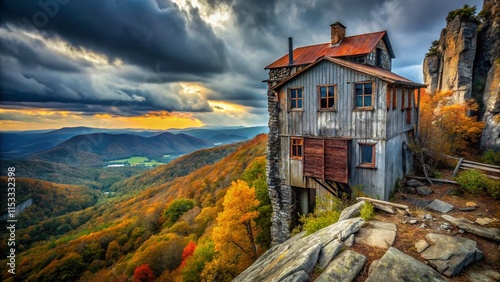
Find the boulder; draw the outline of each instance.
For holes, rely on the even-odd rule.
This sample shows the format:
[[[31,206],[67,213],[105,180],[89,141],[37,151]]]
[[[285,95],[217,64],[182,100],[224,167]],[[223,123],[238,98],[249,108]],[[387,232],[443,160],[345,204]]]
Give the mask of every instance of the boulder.
[[[439,272],[449,277],[459,274],[462,269],[468,265],[482,258],[483,254],[477,247],[475,241],[465,238],[453,236],[430,233],[425,238],[431,245],[422,252],[421,256],[429,261],[430,264]]]
[[[500,242],[500,229],[496,228],[490,228],[474,225],[474,223],[464,218],[455,218],[451,216],[447,215],[442,215],[442,218],[446,220],[460,228],[470,233],[483,237],[495,240]]]
[[[322,269],[325,269],[332,259],[339,253],[342,246],[342,243],[338,240],[334,240],[322,248],[319,255],[317,266]]]
[[[359,231],[364,222],[362,218],[353,218],[346,220],[340,221],[322,229],[306,237],[302,234],[299,236],[295,236],[281,244],[273,247],[260,257],[253,264],[234,279],[234,281],[282,281],[286,279],[298,279],[305,276],[300,272],[303,271],[307,274],[312,272],[317,262],[323,247],[327,246],[341,235],[348,237],[353,233]],[[288,280],[291,281],[302,281],[300,280]]]
[[[416,188],[422,186],[426,185],[424,184],[423,183],[419,181],[414,179],[411,179],[406,182],[406,186]]]
[[[349,248],[354,244],[354,240],[355,236],[356,235],[352,234],[343,242],[343,247],[345,248]]]
[[[365,281],[368,282],[376,282],[385,281],[396,282],[419,281],[424,281],[443,282],[447,280],[439,273],[437,271],[395,248],[391,247],[378,262],[369,276]]]
[[[423,252],[423,251],[429,247],[429,245],[426,240],[422,239],[423,240],[419,240],[415,245],[416,251],[419,253]]]
[[[428,209],[436,211],[443,213],[446,213],[454,209],[454,206],[441,200],[436,199],[433,201],[428,205],[425,207]]]
[[[329,264],[327,268],[315,281],[322,282],[330,282],[342,281],[349,282],[354,280],[354,279],[359,273],[363,267],[366,261],[366,257],[356,252],[349,250],[345,251],[337,257]]]
[[[427,187],[417,187],[416,189],[416,193],[419,195],[424,196],[428,196],[433,193],[433,190]]]
[[[370,221],[368,225],[360,230],[355,237],[355,244],[362,244],[374,247],[382,248],[386,249],[390,247],[394,242],[396,234],[397,228],[394,223],[390,223],[375,221]]]
[[[361,201],[344,209],[341,213],[339,217],[339,221],[359,216],[361,207],[364,205],[365,201]]]

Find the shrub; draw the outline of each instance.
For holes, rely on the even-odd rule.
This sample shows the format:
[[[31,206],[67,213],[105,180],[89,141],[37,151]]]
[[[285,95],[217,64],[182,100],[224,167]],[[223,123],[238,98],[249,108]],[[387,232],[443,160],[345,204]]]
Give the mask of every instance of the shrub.
[[[148,264],[144,264],[137,267],[134,272],[134,281],[137,282],[144,282],[153,281],[154,279],[153,271],[150,268]]]
[[[500,166],[500,151],[495,151],[491,149],[485,152],[481,158],[481,161],[488,164]]]
[[[360,210],[360,216],[366,221],[367,221],[373,218],[374,214],[375,214],[373,204],[369,202],[365,202],[365,203]]]
[[[306,236],[313,233],[338,221],[343,205],[342,200],[331,195],[329,195],[321,198],[317,197],[316,200],[317,204],[313,214],[306,215],[302,215],[299,220],[302,224],[301,230],[306,231]],[[299,233],[300,229],[295,229],[295,232]]]
[[[190,199],[177,199],[172,202],[164,212],[164,217],[167,218],[167,221],[170,225],[176,222],[182,214],[188,211],[194,207],[194,201]]]
[[[471,21],[477,23],[481,22],[480,21],[479,19],[476,15],[476,6],[470,6],[466,4],[463,7],[449,12],[447,17],[446,18],[447,23],[448,23],[454,20],[457,16],[463,21]]]
[[[465,189],[475,195],[485,192],[485,191],[493,197],[500,200],[500,181],[491,179],[485,175],[476,170],[469,170],[461,173],[455,180]]]

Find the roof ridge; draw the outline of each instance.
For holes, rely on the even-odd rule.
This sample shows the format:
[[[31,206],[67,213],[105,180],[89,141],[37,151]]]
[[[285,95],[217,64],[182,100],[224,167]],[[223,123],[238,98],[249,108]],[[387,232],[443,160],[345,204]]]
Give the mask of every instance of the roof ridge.
[[[379,33],[387,33],[387,30],[383,30],[383,31],[372,32],[368,33],[358,34],[357,35],[345,36],[344,39],[346,38],[350,38],[362,36],[374,34]],[[298,47],[294,48],[294,50],[304,48],[316,46],[322,45],[326,45],[326,44],[330,45],[330,42],[326,42],[324,43],[320,43],[308,45]]]

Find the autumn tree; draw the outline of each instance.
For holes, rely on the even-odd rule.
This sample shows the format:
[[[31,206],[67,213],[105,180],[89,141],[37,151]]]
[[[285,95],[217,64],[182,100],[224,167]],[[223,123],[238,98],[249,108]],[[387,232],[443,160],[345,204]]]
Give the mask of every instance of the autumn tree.
[[[154,276],[153,272],[150,268],[148,264],[142,264],[135,269],[134,274],[134,281],[137,282],[147,282],[152,281],[154,280]]]
[[[186,260],[192,256],[193,256],[194,252],[196,248],[196,244],[192,241],[190,241],[186,247],[184,249],[181,256],[182,260],[181,264],[179,267],[179,268],[183,268],[185,266],[186,262]]]
[[[441,91],[433,94],[423,93],[421,101],[421,140],[424,146],[436,152],[459,156],[466,156],[472,154],[471,149],[475,147],[481,135],[484,126],[484,122],[477,121],[476,117],[467,114],[477,110],[479,106],[473,101],[468,101],[461,103],[451,103],[450,101],[453,95],[452,91]]]

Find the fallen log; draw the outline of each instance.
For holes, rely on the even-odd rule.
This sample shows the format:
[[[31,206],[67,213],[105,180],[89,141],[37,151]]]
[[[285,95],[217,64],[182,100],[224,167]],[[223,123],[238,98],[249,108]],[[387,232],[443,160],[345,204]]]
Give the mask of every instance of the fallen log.
[[[370,203],[375,203],[383,205],[386,205],[402,209],[409,209],[409,206],[401,204],[394,203],[381,200],[378,200],[366,197],[357,197],[356,200],[359,201],[363,201],[361,200],[372,202]]]
[[[459,184],[455,181],[442,179],[437,179],[431,178],[429,179],[433,182],[449,184],[453,184],[457,185]],[[425,177],[413,176],[408,176],[406,177],[411,178],[419,180],[426,180],[426,178]]]

